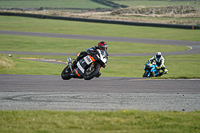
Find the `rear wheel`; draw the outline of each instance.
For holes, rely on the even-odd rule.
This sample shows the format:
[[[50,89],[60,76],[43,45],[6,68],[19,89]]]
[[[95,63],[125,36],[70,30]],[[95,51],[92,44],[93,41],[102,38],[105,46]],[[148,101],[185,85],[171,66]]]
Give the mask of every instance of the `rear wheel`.
[[[72,78],[71,76],[71,72],[69,66],[66,66],[63,70],[61,74],[61,78],[64,80],[68,80]]]
[[[100,69],[100,64],[96,63],[93,64],[87,69],[86,70],[83,77],[85,80],[89,80],[95,77],[98,73]]]

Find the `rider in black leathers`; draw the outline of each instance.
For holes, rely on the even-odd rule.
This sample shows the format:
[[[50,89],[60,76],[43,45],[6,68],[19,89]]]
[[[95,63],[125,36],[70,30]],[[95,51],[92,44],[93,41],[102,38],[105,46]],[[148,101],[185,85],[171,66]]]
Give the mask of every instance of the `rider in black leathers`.
[[[78,56],[73,63],[72,66],[74,68],[79,60],[85,56],[89,54],[87,53],[90,53],[91,51],[91,53],[95,51],[97,49],[104,50],[107,54],[108,56],[107,50],[108,44],[104,41],[102,41],[98,43],[98,46],[94,46],[91,48],[86,49],[86,51],[84,51],[80,52]],[[100,70],[96,77],[99,77],[101,74]],[[104,65],[103,67],[105,67]]]

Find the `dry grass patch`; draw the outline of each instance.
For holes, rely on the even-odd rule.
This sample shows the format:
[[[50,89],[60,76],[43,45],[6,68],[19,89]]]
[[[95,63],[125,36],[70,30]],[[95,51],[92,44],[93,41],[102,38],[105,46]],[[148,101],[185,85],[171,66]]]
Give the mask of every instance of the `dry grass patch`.
[[[0,69],[3,68],[8,68],[9,69],[14,67],[15,66],[15,62],[9,58],[5,57],[7,56],[1,55],[0,56]]]
[[[55,16],[69,17],[76,18],[100,19],[108,20],[127,21],[137,22],[154,23],[174,24],[189,25],[200,25],[200,9],[195,7],[191,6],[173,5],[175,6],[167,6],[163,7],[159,6],[151,6],[153,7],[145,6],[139,6],[124,8],[117,9],[112,11],[99,12],[95,11],[88,11],[84,10],[72,11],[48,10],[32,11],[6,10],[1,12],[9,12],[22,13],[37,14]]]

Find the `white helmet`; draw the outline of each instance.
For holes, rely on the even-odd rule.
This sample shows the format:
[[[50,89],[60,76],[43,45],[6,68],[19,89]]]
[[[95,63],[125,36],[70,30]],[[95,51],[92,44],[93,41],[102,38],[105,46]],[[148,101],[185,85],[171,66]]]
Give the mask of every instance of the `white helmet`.
[[[157,52],[156,55],[157,60],[159,60],[160,59],[162,55],[161,52]]]

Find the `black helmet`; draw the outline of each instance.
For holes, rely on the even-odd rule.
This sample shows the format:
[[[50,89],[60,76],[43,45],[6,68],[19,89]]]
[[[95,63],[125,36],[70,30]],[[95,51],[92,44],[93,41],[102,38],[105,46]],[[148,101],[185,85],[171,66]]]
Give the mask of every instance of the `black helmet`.
[[[98,43],[98,46],[100,50],[102,50],[107,51],[107,47],[108,47],[107,43],[103,41],[102,41]]]

